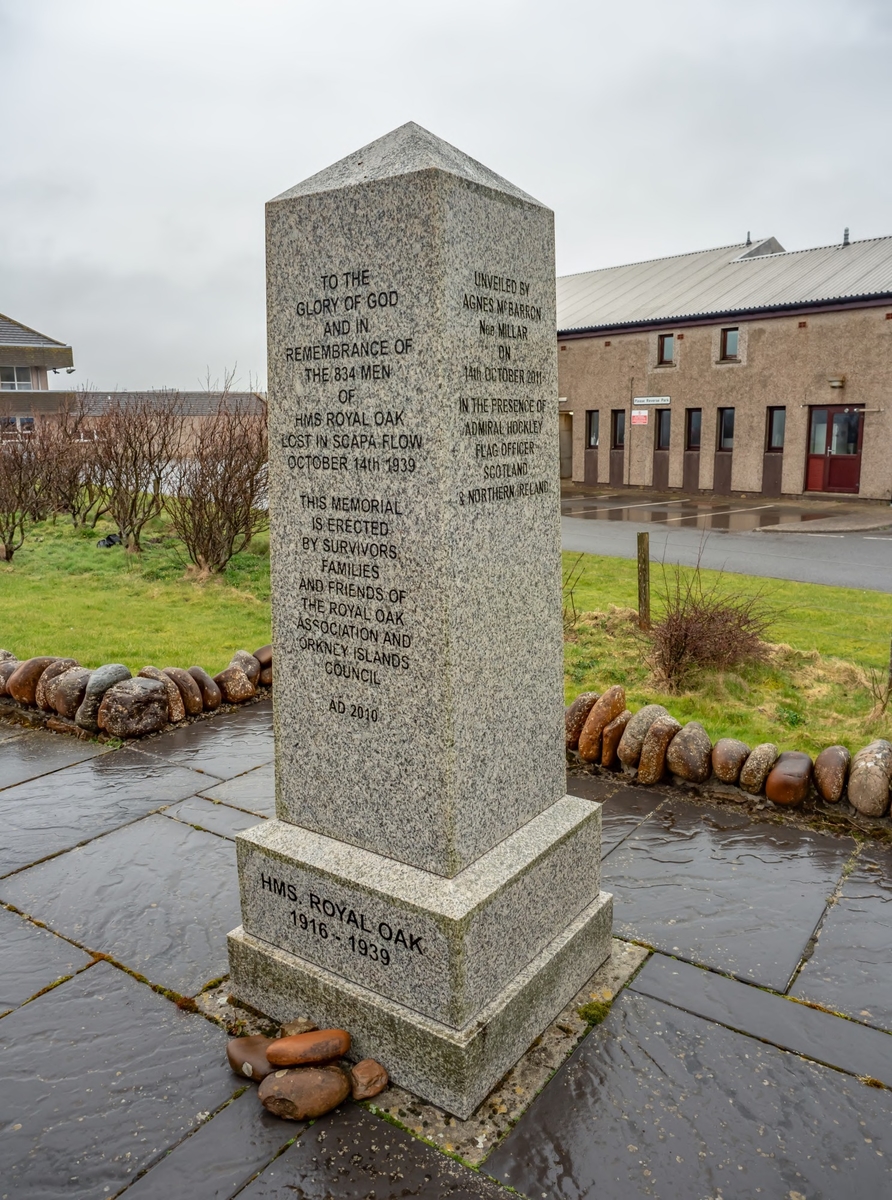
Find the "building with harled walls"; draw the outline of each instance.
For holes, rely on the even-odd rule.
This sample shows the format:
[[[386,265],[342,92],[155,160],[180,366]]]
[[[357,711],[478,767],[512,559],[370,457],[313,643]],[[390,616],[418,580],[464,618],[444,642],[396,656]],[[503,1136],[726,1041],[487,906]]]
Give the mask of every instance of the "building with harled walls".
[[[719,493],[848,495],[892,499],[892,236],[849,243],[847,230],[842,244],[788,253],[775,238],[558,278],[558,345],[562,475],[580,483]]]

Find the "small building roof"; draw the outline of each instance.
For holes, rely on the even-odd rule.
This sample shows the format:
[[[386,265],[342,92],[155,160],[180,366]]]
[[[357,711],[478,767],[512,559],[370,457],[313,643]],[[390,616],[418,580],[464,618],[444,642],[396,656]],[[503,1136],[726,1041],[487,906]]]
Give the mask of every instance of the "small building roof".
[[[775,238],[559,277],[557,281],[558,333],[603,330],[631,325],[645,325],[816,306],[827,306],[892,296],[892,235],[787,253]]]
[[[38,366],[52,368],[73,366],[73,355],[71,346],[51,338],[0,313],[0,366]]]

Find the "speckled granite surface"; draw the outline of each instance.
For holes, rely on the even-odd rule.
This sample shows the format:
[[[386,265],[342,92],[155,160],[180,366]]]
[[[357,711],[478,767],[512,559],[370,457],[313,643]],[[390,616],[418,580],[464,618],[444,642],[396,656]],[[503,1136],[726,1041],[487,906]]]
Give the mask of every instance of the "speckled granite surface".
[[[500,992],[598,892],[600,872],[600,806],[568,795],[450,881],[279,821],[264,822],[238,837],[243,926],[248,933],[458,1029]]]
[[[276,811],[279,819],[238,839],[244,927],[229,935],[233,994],[271,1017],[301,1006],[315,1019],[349,1027],[361,1052],[386,1060],[403,1084],[461,1116],[470,1112],[609,953],[612,900],[599,890],[600,812],[590,802],[565,796],[553,214],[536,200],[420,127],[409,123],[281,195],[267,205],[268,335],[273,643],[275,648]]]
[[[564,795],[553,213],[415,125],[408,125],[267,205],[267,229],[273,624],[276,659],[277,810],[280,818],[440,875],[452,876]]]

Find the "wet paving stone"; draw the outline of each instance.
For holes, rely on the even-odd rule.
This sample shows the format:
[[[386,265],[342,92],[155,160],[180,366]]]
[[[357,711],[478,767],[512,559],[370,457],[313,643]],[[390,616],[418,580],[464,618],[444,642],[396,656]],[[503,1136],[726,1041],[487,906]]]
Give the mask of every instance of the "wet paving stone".
[[[189,996],[228,971],[225,934],[241,922],[234,842],[155,814],[0,882],[0,898],[95,952],[104,953],[155,983]]]
[[[809,1200],[878,1196],[888,1194],[892,1133],[892,1092],[864,1085],[855,1079],[647,997],[625,991],[604,1022],[580,1046],[486,1163],[484,1169],[529,1197],[612,1200],[682,1200],[749,1198]]]
[[[508,1200],[508,1195],[501,1187],[361,1108],[348,1102],[344,1107],[314,1123],[287,1152],[275,1161],[238,1196],[243,1200],[402,1200],[418,1196],[428,1200]]]
[[[892,1031],[892,850],[872,846],[861,853],[852,872],[844,881],[840,898],[828,913],[812,956],[805,964],[791,991],[792,995],[808,999],[883,1029]]]
[[[192,797],[164,810],[164,815],[233,840],[237,833],[257,825],[261,819],[256,813],[249,813],[222,803],[198,797]]]
[[[20,732],[20,736],[10,738],[4,745],[0,758],[0,791],[27,780],[51,773],[108,752],[107,746],[97,742],[84,741],[77,738],[38,730]]]
[[[633,991],[670,1004],[689,1012],[850,1074],[874,1078],[892,1088],[892,1038],[880,1031],[812,1008],[716,973],[658,954],[652,956],[630,986]]]
[[[154,760],[132,749],[122,749],[0,791],[0,820],[4,830],[0,842],[0,876],[33,863],[137,819],[158,808],[191,795],[207,783],[206,777],[181,767]]]
[[[272,701],[264,700],[233,713],[224,713],[153,738],[141,744],[141,751],[174,763],[207,773],[219,779],[229,779],[273,760]],[[205,790],[211,785],[205,781]]]
[[[614,894],[614,934],[644,942],[659,950],[782,991],[786,990],[854,847],[853,840],[775,824],[752,822],[743,814],[668,798],[659,810],[646,819],[603,863],[602,888]]]
[[[303,1123],[287,1122],[274,1117],[263,1108],[258,1100],[256,1087],[250,1085],[244,1092],[202,1125],[127,1189],[124,1194],[128,1200],[175,1200],[179,1197],[187,1197],[191,1200],[229,1200],[306,1127]]]
[[[269,762],[246,773],[203,789],[201,794],[213,800],[222,802],[268,818],[275,818],[275,789],[274,764]]]
[[[140,1171],[201,1123],[204,1114],[215,1110],[237,1090],[225,1059],[225,1036],[203,1017],[180,1012],[174,1004],[110,965],[101,962],[2,1019],[0,1029],[0,1196],[12,1200],[77,1200],[115,1194]],[[169,1192],[170,1200],[184,1193]]]
[[[610,853],[652,813],[666,800],[665,794],[654,790],[623,785],[619,776],[616,781],[596,776],[567,774],[567,793],[602,803],[602,858]]]
[[[16,1008],[38,992],[60,979],[83,969],[92,961],[90,956],[51,932],[40,928],[8,909],[0,907],[0,946],[2,950],[2,966],[0,970],[0,1014]]]

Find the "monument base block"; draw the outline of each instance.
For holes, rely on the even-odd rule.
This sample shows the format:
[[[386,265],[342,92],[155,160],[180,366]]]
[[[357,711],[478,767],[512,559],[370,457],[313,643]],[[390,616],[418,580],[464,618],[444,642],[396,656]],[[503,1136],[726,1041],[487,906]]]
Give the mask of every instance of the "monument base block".
[[[241,926],[228,935],[232,994],[238,1000],[280,1022],[306,1015],[321,1026],[336,1025],[351,1030],[355,1058],[373,1057],[385,1063],[394,1082],[465,1120],[611,952],[612,896],[603,892],[501,990],[500,994],[460,1029],[451,1028],[246,933]]]

